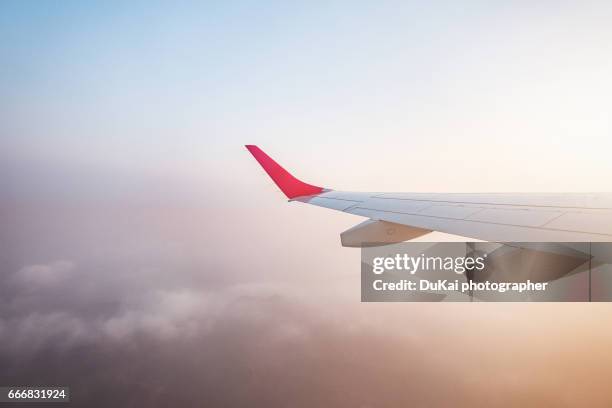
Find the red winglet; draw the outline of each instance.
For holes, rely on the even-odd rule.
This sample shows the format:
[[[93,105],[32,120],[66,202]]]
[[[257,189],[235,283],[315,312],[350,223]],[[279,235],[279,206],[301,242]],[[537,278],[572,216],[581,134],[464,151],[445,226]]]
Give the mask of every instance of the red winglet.
[[[323,188],[305,183],[297,179],[277,163],[258,147],[254,145],[245,145],[245,146],[276,184],[290,200],[291,199],[296,197],[317,194],[322,192]]]

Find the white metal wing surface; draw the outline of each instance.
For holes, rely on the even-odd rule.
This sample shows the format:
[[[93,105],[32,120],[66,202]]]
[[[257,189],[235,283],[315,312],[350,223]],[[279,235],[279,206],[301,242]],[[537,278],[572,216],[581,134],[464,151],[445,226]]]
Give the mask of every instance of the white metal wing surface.
[[[417,236],[430,231],[438,231],[487,241],[504,242],[612,242],[612,193],[487,193],[456,194],[438,193],[372,193],[336,191],[303,183],[294,177],[257,147],[249,144],[248,149],[290,200],[315,205],[365,217],[372,220],[409,227],[411,231],[421,231],[406,236]]]

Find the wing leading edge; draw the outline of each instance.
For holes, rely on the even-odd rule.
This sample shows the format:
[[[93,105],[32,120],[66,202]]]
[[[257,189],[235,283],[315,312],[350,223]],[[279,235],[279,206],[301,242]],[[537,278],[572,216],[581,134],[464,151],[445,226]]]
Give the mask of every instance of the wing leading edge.
[[[348,192],[330,190],[304,183],[294,177],[257,147],[250,144],[247,148],[291,201],[297,201],[361,216],[371,219],[427,231],[438,231],[492,242],[612,242],[612,193],[567,194],[515,193],[484,194],[374,193]]]

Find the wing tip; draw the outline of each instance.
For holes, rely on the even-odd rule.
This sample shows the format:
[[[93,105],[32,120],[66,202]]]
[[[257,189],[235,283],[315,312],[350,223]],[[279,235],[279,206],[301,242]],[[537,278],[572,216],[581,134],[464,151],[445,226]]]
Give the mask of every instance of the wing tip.
[[[324,191],[323,188],[305,183],[296,178],[281,166],[256,145],[248,144],[244,144],[245,147],[253,156],[270,177],[286,196],[290,199],[298,197],[318,194]]]

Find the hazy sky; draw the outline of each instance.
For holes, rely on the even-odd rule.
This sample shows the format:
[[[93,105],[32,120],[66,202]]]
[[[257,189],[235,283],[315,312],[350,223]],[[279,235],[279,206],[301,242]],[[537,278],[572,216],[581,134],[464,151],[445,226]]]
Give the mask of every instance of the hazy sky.
[[[251,180],[218,171],[222,167],[250,173],[252,163],[245,163],[241,144],[258,143],[286,161],[302,175],[332,187],[347,189],[416,191],[456,191],[610,190],[601,180],[612,170],[610,151],[612,91],[612,6],[607,2],[426,2],[332,2],[293,4],[255,1],[207,3],[107,2],[4,2],[0,16],[2,71],[0,78],[2,134],[8,155],[29,160],[71,163],[132,172],[160,172],[172,177],[201,179],[215,171],[214,181],[245,187]]]
[[[609,305],[359,304],[359,251],[339,247],[338,233],[361,221],[359,217],[287,202],[242,146],[254,142],[305,181],[337,189],[383,191],[610,191],[612,118],[612,5],[608,2],[330,2],[295,4],[264,2],[13,2],[0,4],[0,316],[0,384],[60,383],[72,386],[77,406],[398,406],[475,406],[485,396],[490,406],[578,405],[610,406]]]

